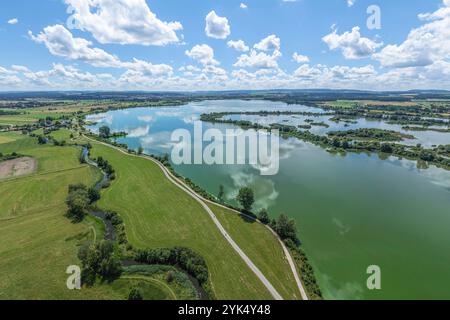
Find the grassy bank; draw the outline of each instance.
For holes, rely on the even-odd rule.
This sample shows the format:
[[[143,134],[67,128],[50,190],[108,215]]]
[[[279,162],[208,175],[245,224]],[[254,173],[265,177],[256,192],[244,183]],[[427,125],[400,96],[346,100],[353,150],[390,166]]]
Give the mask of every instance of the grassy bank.
[[[207,214],[201,206],[186,194],[171,183],[165,178],[160,168],[149,160],[124,154],[107,146],[93,143],[92,157],[101,156],[109,161],[116,170],[117,178],[110,188],[104,191],[99,206],[105,209],[118,211],[124,219],[129,242],[136,248],[157,248],[179,246],[184,246],[194,249],[206,259],[210,274],[211,286],[216,297],[220,299],[271,299],[270,295],[263,285],[221,235]],[[271,246],[274,250],[271,257],[260,256],[258,261],[264,260],[267,265],[272,264],[276,265],[283,260],[273,260],[273,255],[282,255],[281,246],[276,247],[276,239],[273,237]],[[264,240],[260,240],[259,231],[252,227],[248,230],[240,229],[242,232],[251,231],[249,235],[254,242],[260,243],[260,247],[265,247]],[[285,277],[289,277],[290,270],[281,267],[281,272]],[[292,294],[286,289],[285,298],[293,298]],[[245,252],[251,256],[259,256],[258,252]],[[257,246],[247,248],[254,251]]]

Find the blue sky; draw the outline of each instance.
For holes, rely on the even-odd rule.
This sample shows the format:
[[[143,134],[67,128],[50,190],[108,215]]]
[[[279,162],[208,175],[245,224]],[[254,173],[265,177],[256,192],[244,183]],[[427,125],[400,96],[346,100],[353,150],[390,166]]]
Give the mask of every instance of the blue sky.
[[[62,90],[71,89],[88,90],[174,90],[304,88],[405,89],[421,88],[450,89],[450,0],[369,0],[300,0],[296,1],[270,0],[73,0],[5,0],[1,2],[0,19],[0,90]],[[378,5],[380,28],[367,28],[368,6]]]

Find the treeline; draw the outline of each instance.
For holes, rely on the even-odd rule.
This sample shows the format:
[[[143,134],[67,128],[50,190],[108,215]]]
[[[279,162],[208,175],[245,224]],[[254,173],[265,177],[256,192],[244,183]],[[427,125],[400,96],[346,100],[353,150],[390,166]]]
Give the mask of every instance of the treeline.
[[[206,262],[203,257],[191,249],[180,247],[176,247],[172,248],[166,248],[156,249],[140,250],[136,252],[135,259],[136,261],[147,264],[153,264],[170,265],[179,267],[187,272],[192,276],[198,280],[201,285],[205,285],[208,280],[208,268]]]
[[[131,245],[129,245],[125,229],[125,226],[121,217],[117,212],[113,211],[107,211],[106,213],[105,211],[105,216],[106,220],[110,221],[114,228],[118,242],[122,245],[127,245],[127,250],[128,250],[132,249]]]
[[[401,141],[405,139],[415,139],[415,137],[413,136],[390,130],[386,130],[373,128],[362,128],[360,129],[344,131],[333,131],[326,134],[332,138],[339,138],[362,139],[370,139],[380,141]]]
[[[24,155],[19,154],[15,152],[13,152],[9,154],[4,154],[0,152],[0,162],[3,161],[13,160],[18,158],[25,157]]]
[[[303,131],[294,126],[279,124],[273,124],[264,127],[258,124],[252,123],[247,123],[242,127],[240,121],[215,119],[219,123],[225,123],[240,126],[244,129],[250,129],[248,128],[258,129],[262,128],[270,130],[278,130],[283,138],[295,137],[300,140],[307,141],[324,148],[328,148],[332,152],[359,152],[384,153],[412,160],[421,160],[445,169],[450,170],[450,159],[436,149],[426,149],[421,145],[411,146],[407,146],[399,144],[389,143],[384,143],[377,141],[353,141],[349,137],[345,137],[346,134],[342,137],[335,135],[333,138],[314,134],[307,130]]]
[[[262,209],[257,215],[253,214],[251,210],[254,203],[254,194],[251,188],[245,187],[240,190],[236,199],[240,204],[245,213],[245,215],[257,218],[262,223],[269,226],[280,238],[283,241],[293,254],[294,258],[300,269],[300,275],[309,295],[316,299],[321,299],[322,295],[314,273],[313,268],[301,248],[301,242],[298,237],[298,232],[295,220],[290,218],[284,214],[279,215],[277,219],[271,219],[269,213],[266,209]]]
[[[14,115],[18,115],[22,114],[21,112],[10,110],[0,110],[0,116]]]
[[[108,176],[110,180],[114,180],[115,178],[115,171],[111,164],[106,160],[103,157],[99,156],[96,160],[96,162],[99,168],[101,168]]]

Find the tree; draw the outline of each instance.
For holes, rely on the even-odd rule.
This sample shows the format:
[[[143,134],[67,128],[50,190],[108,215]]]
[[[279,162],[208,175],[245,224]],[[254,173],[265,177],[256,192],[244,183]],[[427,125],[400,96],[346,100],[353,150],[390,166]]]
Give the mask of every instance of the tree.
[[[104,138],[106,139],[110,137],[111,133],[111,131],[109,127],[107,126],[103,126],[99,128],[99,134],[100,138]]]
[[[139,154],[137,155],[142,155],[144,151],[143,147],[141,145],[138,149],[137,153]]]
[[[341,144],[339,140],[337,139],[333,139],[332,143],[333,147],[338,148],[342,147],[341,146]]]
[[[393,151],[392,147],[388,144],[382,144],[381,147],[381,152],[386,153],[392,153]]]
[[[289,219],[286,215],[282,214],[281,214],[276,222],[275,230],[282,240],[286,240],[289,239],[293,241],[295,243],[299,243],[299,241],[297,235],[297,230],[295,220],[291,219]]]
[[[173,282],[175,278],[174,273],[173,271],[170,271],[167,273],[166,280],[168,283],[172,283]]]
[[[94,203],[99,200],[100,200],[101,196],[99,191],[97,189],[93,188],[89,188],[88,193],[89,198],[90,202],[90,204]]]
[[[120,277],[122,270],[121,264],[117,257],[114,256],[114,244],[110,241],[101,241],[94,244],[86,244],[79,249],[78,256],[82,264],[82,280],[84,284],[93,285],[97,277],[99,277],[104,281],[111,281]]]
[[[219,188],[218,198],[220,202],[223,202],[224,198],[224,186],[222,185],[220,185]]]
[[[267,210],[266,209],[262,209],[259,213],[258,215],[258,219],[262,222],[260,223],[266,224],[266,225],[270,223],[270,218]]]
[[[67,216],[75,222],[79,222],[83,220],[87,212],[87,209],[90,203],[90,198],[86,186],[81,184],[79,185],[73,185],[69,186],[69,193],[66,199],[66,203],[68,207]]]
[[[46,138],[42,136],[38,136],[38,144],[45,144],[47,143],[47,139]]]
[[[236,199],[241,205],[245,211],[251,211],[253,205],[255,200],[254,199],[254,194],[253,190],[247,187],[243,188],[241,188],[238,195]]]
[[[141,291],[138,287],[133,287],[130,291],[128,298],[128,300],[133,301],[142,301],[143,299],[143,295]]]

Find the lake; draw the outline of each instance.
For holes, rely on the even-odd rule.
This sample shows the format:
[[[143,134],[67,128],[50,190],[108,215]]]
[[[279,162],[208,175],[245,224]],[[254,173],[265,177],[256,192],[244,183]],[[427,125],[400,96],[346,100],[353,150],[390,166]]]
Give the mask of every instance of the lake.
[[[257,169],[249,165],[188,165],[174,166],[175,170],[213,194],[218,194],[220,184],[225,187],[227,201],[233,203],[239,187],[248,186],[254,189],[256,196],[256,209],[267,208],[273,217],[285,213],[296,220],[303,246],[316,270],[321,289],[326,299],[450,299],[450,231],[450,172],[433,167],[419,169],[414,161],[402,160],[392,157],[382,161],[377,155],[356,154],[350,153],[345,156],[330,154],[319,147],[294,139],[281,140],[280,161],[280,172],[274,176],[261,176]],[[135,150],[141,145],[147,154],[159,154],[170,153],[174,144],[170,139],[173,130],[184,128],[192,132],[194,123],[202,113],[219,112],[277,110],[324,112],[320,109],[277,102],[228,100],[195,102],[179,107],[127,109],[92,115],[86,119],[98,123],[88,128],[95,132],[101,125],[107,125],[114,131],[126,131],[128,136],[117,140]],[[360,119],[349,127],[329,121],[329,115],[320,120],[330,124],[330,128],[314,128],[314,133],[323,134],[329,130],[344,130],[362,127],[374,127],[399,131],[400,126],[389,125],[380,121],[367,121]],[[404,143],[430,146],[434,144],[450,144],[450,133],[426,132],[408,132],[418,138]],[[372,265],[380,266],[382,274],[382,290],[372,292],[366,288],[367,268]],[[266,117],[250,116],[231,116],[261,122],[275,122],[299,124],[309,117],[293,116]],[[228,125],[213,125],[205,122],[204,129],[214,127],[222,130],[235,127]]]

